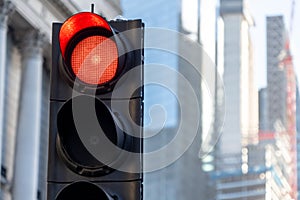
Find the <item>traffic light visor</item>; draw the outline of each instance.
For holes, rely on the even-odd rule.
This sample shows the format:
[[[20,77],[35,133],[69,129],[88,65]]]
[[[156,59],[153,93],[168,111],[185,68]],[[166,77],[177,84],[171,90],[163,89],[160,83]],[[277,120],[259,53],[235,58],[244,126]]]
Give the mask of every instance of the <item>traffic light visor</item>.
[[[102,85],[112,80],[116,75],[118,67],[118,48],[113,38],[112,39],[113,33],[107,21],[98,15],[91,13],[87,13],[83,12],[73,16],[66,21],[62,26],[60,32],[60,44],[62,56],[67,64],[68,71],[83,83],[91,85]]]
[[[92,27],[98,27],[103,28],[109,31],[111,31],[111,29],[107,21],[103,18],[96,14],[88,12],[82,12],[72,16],[65,21],[61,28],[59,36],[59,39],[61,51],[63,57],[65,60],[65,53],[67,46],[73,37],[79,32],[85,29]]]

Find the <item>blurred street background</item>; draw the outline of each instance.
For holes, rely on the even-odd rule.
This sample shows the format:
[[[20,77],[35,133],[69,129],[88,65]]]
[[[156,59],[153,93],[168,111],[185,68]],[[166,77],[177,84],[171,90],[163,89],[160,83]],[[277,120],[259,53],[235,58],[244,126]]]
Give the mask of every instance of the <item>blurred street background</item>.
[[[195,109],[180,78],[160,72],[146,71],[153,64],[167,66],[181,75],[191,84],[196,95],[200,112],[196,138],[184,154],[173,163],[161,169],[144,174],[144,189],[143,194],[145,200],[232,200],[285,200],[298,199],[300,193],[300,102],[298,77],[300,77],[300,3],[295,0],[156,0],[149,1],[136,0],[0,0],[0,150],[1,177],[0,200],[30,200],[33,195],[39,200],[46,200],[49,110],[52,22],[62,22],[75,13],[90,10],[91,3],[95,3],[95,12],[109,20],[118,19],[142,19],[145,24],[145,80],[160,79],[168,80],[169,86],[177,90],[173,91],[160,85],[150,84],[145,86],[145,103],[144,114],[145,134],[157,132],[154,136],[145,139],[144,150],[150,152],[164,147],[176,136],[181,120],[191,120],[181,118],[182,109],[192,113]],[[186,39],[148,37],[147,28],[158,28],[163,32],[175,32]],[[175,48],[178,55],[161,49],[146,48],[150,44],[157,42]],[[200,59],[196,67],[179,56],[190,53]],[[201,50],[197,55],[188,48],[189,43],[200,44]],[[171,155],[161,154],[157,162],[163,162]],[[192,123],[184,132],[194,131]],[[152,122],[160,120],[164,121],[163,126]],[[193,69],[200,72],[201,77],[194,74]],[[154,111],[157,105],[164,110]]]

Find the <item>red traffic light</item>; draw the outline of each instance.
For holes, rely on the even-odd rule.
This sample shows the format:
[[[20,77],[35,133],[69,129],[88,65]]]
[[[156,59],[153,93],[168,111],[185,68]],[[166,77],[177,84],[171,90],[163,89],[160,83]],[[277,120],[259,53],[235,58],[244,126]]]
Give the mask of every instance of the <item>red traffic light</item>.
[[[95,13],[84,12],[72,16],[62,25],[59,36],[61,53],[66,65],[64,67],[67,75],[71,75],[73,80],[77,78],[83,83],[90,85],[102,85],[111,81],[116,76],[118,68],[119,62],[118,46],[117,45],[113,38],[114,33],[106,20]]]
[[[99,199],[107,200],[120,199],[127,199],[138,200],[142,199],[143,183],[142,163],[143,141],[141,128],[135,129],[135,125],[142,125],[143,119],[143,67],[138,67],[137,72],[124,80],[124,75],[132,69],[138,66],[143,66],[143,30],[144,25],[141,20],[125,20],[107,21],[97,14],[91,13],[80,13],[72,16],[63,23],[54,23],[52,35],[52,58],[50,104],[48,167],[47,186],[47,199],[51,200],[82,199],[94,200]],[[113,93],[122,90],[122,96],[114,96]],[[117,106],[113,103],[121,104],[126,106]],[[135,86],[141,86],[138,90]],[[116,84],[120,81],[122,85]]]
[[[115,42],[102,36],[92,36],[84,39],[79,42],[75,47],[72,53],[71,58],[71,67],[73,71],[77,78],[86,83],[94,85],[100,85],[105,83],[113,79],[116,73],[118,65],[118,51]]]

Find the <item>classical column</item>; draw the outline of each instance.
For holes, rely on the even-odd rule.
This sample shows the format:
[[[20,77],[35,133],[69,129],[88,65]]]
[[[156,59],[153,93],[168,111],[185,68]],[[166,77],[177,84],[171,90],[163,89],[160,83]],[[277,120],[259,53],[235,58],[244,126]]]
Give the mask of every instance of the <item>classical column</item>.
[[[35,31],[26,31],[26,33],[23,37],[20,43],[20,50],[22,57],[22,79],[19,116],[19,121],[16,142],[15,171],[13,187],[13,200],[32,200],[37,199],[38,182],[39,162],[40,134],[41,111],[42,89],[42,70],[43,64],[42,45],[44,42],[44,36]]]
[[[7,1],[2,1],[0,0],[0,168],[2,164],[2,139],[3,131],[4,111],[4,106],[5,86],[5,78],[6,60],[7,40],[7,22],[9,13],[11,13],[13,9],[13,6],[11,2]]]

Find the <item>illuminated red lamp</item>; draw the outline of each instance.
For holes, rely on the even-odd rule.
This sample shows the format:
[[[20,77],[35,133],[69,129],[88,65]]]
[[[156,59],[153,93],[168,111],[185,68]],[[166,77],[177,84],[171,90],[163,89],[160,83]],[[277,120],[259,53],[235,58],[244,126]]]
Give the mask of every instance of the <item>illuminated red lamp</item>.
[[[84,12],[74,15],[66,20],[62,26],[59,35],[60,47],[63,59],[65,63],[64,67],[67,75],[71,76],[72,80],[78,79],[82,83],[94,86],[106,84],[112,80],[117,74],[119,62],[118,59],[119,57],[117,44],[113,38],[114,33],[106,20],[100,16],[96,14],[88,12]]]

